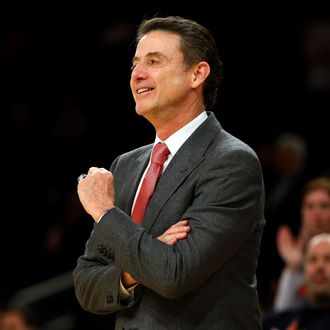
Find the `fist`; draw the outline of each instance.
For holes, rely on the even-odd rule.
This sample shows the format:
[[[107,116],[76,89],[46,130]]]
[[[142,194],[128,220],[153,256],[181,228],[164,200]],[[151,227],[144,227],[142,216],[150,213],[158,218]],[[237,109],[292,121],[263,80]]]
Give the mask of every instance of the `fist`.
[[[89,170],[87,175],[78,181],[77,190],[80,202],[88,214],[90,214],[97,223],[100,218],[105,211],[114,207],[115,206],[114,195],[114,178],[111,172],[103,168],[91,167]]]

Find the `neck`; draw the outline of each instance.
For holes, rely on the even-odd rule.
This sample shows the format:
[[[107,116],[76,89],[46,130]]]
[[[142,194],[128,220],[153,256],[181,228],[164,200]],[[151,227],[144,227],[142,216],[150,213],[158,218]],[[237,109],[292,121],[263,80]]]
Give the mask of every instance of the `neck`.
[[[182,110],[175,109],[161,110],[157,115],[152,118],[147,118],[155,128],[156,132],[160,139],[164,141],[170,136],[193,120],[194,119],[205,110],[205,106],[202,104],[195,104],[194,106],[187,108],[187,107]]]

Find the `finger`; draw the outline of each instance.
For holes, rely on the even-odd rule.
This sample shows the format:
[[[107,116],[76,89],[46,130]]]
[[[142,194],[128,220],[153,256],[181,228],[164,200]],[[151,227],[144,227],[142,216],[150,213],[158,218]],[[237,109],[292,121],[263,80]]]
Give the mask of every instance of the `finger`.
[[[176,234],[182,232],[189,232],[191,228],[188,226],[177,226],[173,227],[173,226],[171,227],[167,230],[166,231],[164,234],[165,235],[169,235]]]
[[[176,235],[177,234],[185,233],[186,234],[191,231],[191,227],[187,226],[181,226],[174,229],[176,230],[172,233]]]
[[[187,232],[179,232],[181,233],[176,233],[174,236],[174,237],[176,240],[186,238],[188,234]]]
[[[176,241],[187,237],[188,233],[186,232],[178,232],[180,233],[168,234],[164,234],[158,237],[157,239],[162,241],[168,244],[168,242]]]
[[[88,171],[88,174],[92,174],[96,172],[96,170],[97,172],[99,168],[97,167],[90,167]]]
[[[92,175],[96,175],[103,174],[111,173],[111,172],[104,168],[92,167],[91,167],[88,172],[88,174]]]
[[[170,227],[173,227],[187,225],[188,224],[188,220],[181,220],[179,221],[175,224]]]
[[[174,245],[177,241],[175,238],[173,239],[171,239],[163,243],[166,243],[168,245]]]

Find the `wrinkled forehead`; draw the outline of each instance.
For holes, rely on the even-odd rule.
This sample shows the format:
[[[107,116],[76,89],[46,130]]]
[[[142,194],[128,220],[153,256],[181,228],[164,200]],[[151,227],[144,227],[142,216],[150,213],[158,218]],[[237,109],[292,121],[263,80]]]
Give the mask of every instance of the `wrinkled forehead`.
[[[181,53],[180,43],[182,38],[177,34],[165,31],[156,30],[148,33],[141,38],[137,45],[136,50],[136,56],[140,57],[146,54],[151,52],[153,53],[157,52],[166,54],[167,53]]]

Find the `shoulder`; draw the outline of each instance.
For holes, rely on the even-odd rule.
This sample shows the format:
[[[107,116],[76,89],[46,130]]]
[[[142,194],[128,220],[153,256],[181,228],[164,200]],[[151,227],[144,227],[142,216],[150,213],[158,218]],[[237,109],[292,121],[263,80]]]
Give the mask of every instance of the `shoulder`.
[[[215,133],[212,139],[211,146],[217,149],[219,153],[221,152],[222,154],[235,152],[236,153],[249,154],[255,158],[258,158],[254,150],[248,144],[232,134],[225,130],[221,125],[219,121],[216,117],[213,112],[208,112],[208,119],[205,124],[206,124],[206,130],[211,131]]]
[[[223,150],[229,152],[235,152],[240,151],[244,153],[250,154],[254,157],[258,157],[257,156],[255,152],[250,145],[223,129],[219,133],[219,140],[223,143],[219,144],[221,145]]]
[[[213,161],[228,167],[229,166],[235,168],[240,168],[244,169],[249,168],[255,168],[258,172],[261,171],[261,164],[259,159],[256,153],[253,148],[243,141],[223,129],[217,133],[210,146],[209,151],[210,157],[212,157]]]

